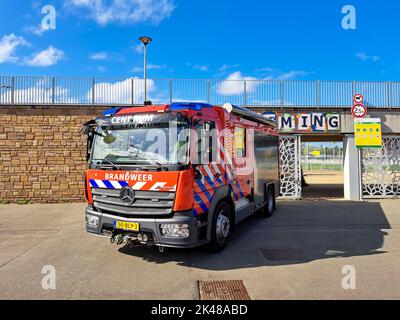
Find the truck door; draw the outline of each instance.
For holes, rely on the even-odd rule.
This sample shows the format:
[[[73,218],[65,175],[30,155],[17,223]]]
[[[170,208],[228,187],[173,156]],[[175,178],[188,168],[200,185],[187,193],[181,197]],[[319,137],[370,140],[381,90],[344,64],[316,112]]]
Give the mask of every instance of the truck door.
[[[218,116],[213,114],[213,112],[207,113],[203,111],[202,115],[193,119],[195,135],[195,139],[192,143],[192,148],[190,148],[196,152],[191,153],[191,160],[194,165],[196,176],[194,182],[194,188],[195,192],[194,197],[194,214],[200,215],[204,213],[208,212],[210,205],[216,189],[224,184],[223,167],[217,162],[218,156],[218,133],[221,129],[221,121]]]
[[[236,178],[236,187],[239,192],[239,198],[249,198],[252,193],[252,189],[254,185],[253,156],[252,158],[253,153],[252,134],[254,134],[254,131],[235,124],[234,131],[233,165]],[[243,205],[249,202],[248,201],[244,201]]]

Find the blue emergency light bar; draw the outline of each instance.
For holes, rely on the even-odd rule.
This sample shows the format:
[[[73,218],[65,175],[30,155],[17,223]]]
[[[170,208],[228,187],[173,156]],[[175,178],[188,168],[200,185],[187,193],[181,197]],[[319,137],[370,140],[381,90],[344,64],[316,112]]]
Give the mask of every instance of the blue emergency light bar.
[[[189,109],[199,111],[203,110],[201,109],[203,108],[212,108],[213,106],[209,104],[205,103],[200,103],[194,102],[196,103],[186,102],[175,102],[170,105],[170,110],[173,111],[178,110]]]
[[[114,108],[106,110],[102,113],[104,117],[109,117],[114,115],[122,108],[118,107],[115,107],[117,108]]]

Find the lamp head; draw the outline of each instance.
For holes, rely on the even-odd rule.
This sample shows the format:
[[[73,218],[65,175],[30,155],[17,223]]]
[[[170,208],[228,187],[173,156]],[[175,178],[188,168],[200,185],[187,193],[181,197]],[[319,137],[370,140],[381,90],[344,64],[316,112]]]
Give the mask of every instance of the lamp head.
[[[143,44],[145,47],[152,41],[152,38],[145,36],[140,37],[139,39]]]

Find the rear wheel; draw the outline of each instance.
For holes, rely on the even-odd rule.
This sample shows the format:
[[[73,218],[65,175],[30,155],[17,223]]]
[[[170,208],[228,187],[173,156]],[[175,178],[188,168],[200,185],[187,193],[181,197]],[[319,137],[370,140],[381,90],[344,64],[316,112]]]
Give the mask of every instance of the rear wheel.
[[[262,216],[266,217],[270,217],[273,215],[275,208],[275,194],[272,187],[268,187],[266,193],[266,203],[264,206],[261,210]]]
[[[212,225],[212,234],[211,241],[209,247],[212,252],[216,252],[220,251],[225,248],[229,241],[230,236],[232,228],[232,215],[231,210],[228,204],[224,200],[217,205],[213,218]]]

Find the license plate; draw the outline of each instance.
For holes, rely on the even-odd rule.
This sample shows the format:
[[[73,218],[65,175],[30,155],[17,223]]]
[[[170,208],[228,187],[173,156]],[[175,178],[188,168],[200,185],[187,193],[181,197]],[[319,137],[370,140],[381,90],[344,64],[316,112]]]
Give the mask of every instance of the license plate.
[[[139,231],[139,223],[130,222],[120,221],[114,221],[114,228],[119,229],[130,231]]]

